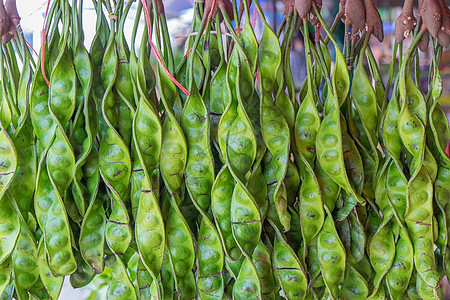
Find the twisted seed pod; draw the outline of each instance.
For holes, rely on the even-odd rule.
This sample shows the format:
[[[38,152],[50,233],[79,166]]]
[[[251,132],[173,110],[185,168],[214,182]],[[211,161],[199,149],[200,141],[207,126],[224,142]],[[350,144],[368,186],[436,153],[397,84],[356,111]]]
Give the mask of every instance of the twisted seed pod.
[[[185,176],[187,189],[191,197],[198,205],[202,211],[208,211],[210,204],[210,193],[214,178],[214,164],[209,142],[209,134],[210,130],[206,107],[200,95],[193,90],[185,103],[181,119],[181,125],[184,130],[188,147],[188,157]]]
[[[228,260],[240,261],[241,254],[236,242],[233,237],[231,226],[230,213],[231,215],[231,197],[228,195],[232,195],[235,183],[233,178],[226,164],[224,165],[217,175],[211,191],[211,210],[213,214],[217,230],[221,239],[225,254]]]
[[[140,258],[137,265],[136,276],[136,282],[134,287],[138,289],[137,297],[140,299],[151,299],[151,288],[153,280],[151,275],[147,269],[146,268],[141,259]]]
[[[141,256],[139,264],[145,266],[147,272],[143,270],[140,272],[145,278],[150,277],[148,280],[156,281],[163,262],[165,239],[164,225],[162,215],[158,204],[157,191],[153,191],[153,183],[152,176],[158,164],[160,159],[162,139],[162,128],[159,117],[154,107],[148,98],[149,96],[147,89],[154,89],[154,75],[152,71],[149,77],[153,77],[153,81],[146,82],[142,76],[144,72],[145,60],[139,61],[139,68],[137,65],[133,42],[130,57],[130,72],[134,89],[135,102],[137,101],[137,109],[134,115],[132,133],[133,142],[134,172],[132,178],[133,188],[137,189],[135,199],[132,192],[132,204],[134,208],[133,198],[138,201],[137,208],[135,215],[135,237],[140,256]],[[145,284],[146,288],[141,290],[140,293],[150,293],[150,284]],[[137,174],[138,169],[142,169],[142,175],[136,178],[134,174]],[[147,136],[147,132],[154,132],[151,136]],[[161,292],[157,288],[157,294],[159,298]],[[141,56],[145,47],[139,51]],[[130,90],[124,89],[123,95]],[[147,34],[144,38],[147,42]],[[139,4],[139,14],[141,7]]]
[[[171,197],[170,202],[170,208],[168,213],[166,227],[167,243],[169,250],[172,268],[175,275],[175,285],[180,298],[187,299],[195,293],[195,284],[192,271],[195,261],[195,251],[191,232],[187,223],[177,205],[174,197]]]
[[[396,89],[394,88],[393,96],[390,100],[387,106],[386,111],[382,122],[383,144],[384,146],[391,156],[398,161],[400,159],[401,151],[403,146],[398,130],[398,117],[400,113],[400,109],[398,103],[398,99],[396,96]]]
[[[54,276],[49,266],[45,249],[44,238],[41,238],[38,245],[38,261],[37,261],[39,272],[41,282],[49,296],[55,299],[58,298],[61,290],[64,279],[64,277],[58,277]]]
[[[82,222],[79,240],[79,249],[84,260],[99,274],[104,271],[104,248],[105,240],[106,220],[105,211],[103,205],[103,199],[99,192],[100,178],[98,162],[98,149],[94,147],[87,158],[84,167],[84,173],[87,178],[86,185],[90,193],[89,205]]]
[[[430,176],[425,167],[424,161],[425,143],[425,130],[424,125],[419,118],[406,103],[406,90],[411,88],[404,76],[407,62],[406,59],[402,64],[399,82],[400,96],[402,103],[402,107],[399,119],[399,133],[403,143],[409,153],[413,156],[410,163],[410,169],[411,177],[408,182],[407,197],[408,204],[405,216],[405,218],[414,248],[414,257],[415,264],[418,274],[425,283],[430,287],[434,288],[436,293],[439,286],[439,277],[436,270],[433,248],[433,233],[432,228],[433,212],[432,208],[433,188]]]
[[[277,234],[274,241],[273,258],[273,265],[282,289],[288,299],[295,299],[297,298],[302,299],[306,296],[307,288],[307,279],[306,274],[300,261],[296,254],[288,244],[279,231],[272,223],[272,225]],[[294,285],[292,281],[296,282]]]
[[[2,120],[0,120],[0,153],[1,157],[0,168],[0,183],[1,181],[0,190],[0,199],[4,199],[6,193],[13,180],[14,175],[17,169],[17,154],[13,142],[10,137],[6,130],[4,129]]]
[[[378,130],[378,111],[376,95],[372,87],[365,71],[363,67],[362,60],[364,52],[361,52],[361,57],[354,74],[351,95],[351,102],[356,109],[353,113],[355,114],[355,118],[351,121],[355,121],[355,125],[359,130],[354,134],[356,139],[362,144],[361,151],[364,158],[363,161],[365,163],[364,174],[364,194],[373,200],[373,190],[375,186],[373,179],[376,175],[378,168],[379,162],[377,146],[378,142],[378,138],[377,134]]]
[[[37,280],[39,276],[37,259],[38,253],[35,241],[30,231],[21,216],[19,216],[20,220],[20,233],[16,243],[16,247],[11,255],[12,261],[12,266],[15,288],[20,298],[27,298],[27,290],[31,288]]]
[[[416,176],[408,183],[408,196],[409,208],[405,216],[406,223],[408,227],[414,247],[415,266],[420,277],[428,286],[436,289],[439,287],[438,276],[435,268],[435,264],[432,239],[433,232],[431,227],[432,217],[432,182],[423,166]],[[420,239],[419,236],[425,237]]]
[[[344,276],[346,261],[345,250],[335,228],[330,212],[328,211],[322,228],[318,235],[317,245],[319,261],[323,279],[332,298],[337,298],[339,293],[338,287],[337,283],[341,281]]]
[[[261,283],[261,294],[264,299],[274,299],[277,288],[273,270],[272,267],[272,260],[270,250],[260,241],[256,247],[252,255],[252,259],[254,264],[257,271],[258,276]]]
[[[39,164],[38,169],[35,198],[35,210],[37,219],[40,227],[43,231],[46,251],[48,255],[48,261],[51,268],[55,275],[60,276],[64,274],[70,274],[76,270],[76,264],[71,245],[71,234],[67,216],[61,196],[52,183],[47,170],[46,166],[46,152],[44,152],[43,157]]]
[[[130,147],[132,136],[132,124],[133,116],[136,110],[132,83],[131,83],[129,67],[129,54],[128,47],[124,35],[124,24],[132,3],[128,2],[124,9],[118,24],[118,33],[116,45],[117,45],[117,57],[118,61],[117,70],[117,75],[115,79],[115,88],[121,101],[118,110],[118,124],[121,136],[127,146]]]
[[[75,251],[75,256],[77,264],[77,270],[73,273],[70,275],[70,279],[69,279],[72,286],[72,287],[77,288],[81,288],[87,285],[92,282],[93,279],[96,274],[95,270],[87,263],[84,260],[79,251]]]
[[[255,201],[259,209],[261,220],[265,220],[264,219],[267,213],[269,204],[268,197],[268,190],[263,173],[260,165],[255,169],[253,170],[251,174],[247,183],[247,188],[250,193]]]
[[[161,125],[157,116],[146,99],[141,97],[138,108],[134,117],[133,126],[133,138],[137,154],[144,171],[144,176],[142,180],[138,207],[135,220],[136,224],[135,232],[136,236],[136,241],[141,257],[142,262],[149,270],[154,280],[156,279],[162,264],[164,247],[164,229],[162,216],[159,208],[157,199],[152,189],[152,180],[151,175],[157,166],[160,155],[162,138],[161,133]],[[153,132],[152,137],[145,134],[149,131]]]
[[[315,96],[313,90],[313,80],[309,77],[307,84],[307,93],[300,106],[296,116],[294,131],[296,148],[300,157],[298,164],[303,181],[299,193],[299,206],[300,218],[302,226],[302,234],[305,244],[308,244],[319,232],[323,223],[325,216],[320,188],[317,178],[314,171],[314,164],[316,157],[316,140],[317,132],[320,126],[320,117],[315,104]],[[307,69],[309,76],[312,76],[311,55],[309,51],[309,41],[308,39],[305,49],[307,56]],[[306,34],[306,24],[304,24],[304,34]],[[305,246],[304,250],[308,249]]]
[[[250,258],[258,242],[262,227],[261,222],[261,218],[258,207],[244,183],[245,174],[249,171],[255,159],[256,153],[256,142],[254,133],[242,103],[241,92],[241,76],[249,76],[249,65],[242,61],[242,53],[238,53],[236,47],[231,55],[236,59],[230,61],[227,71],[228,85],[229,93],[231,93],[232,97],[223,116],[219,125],[219,136],[221,133],[222,119],[235,115],[226,138],[225,151],[225,158],[231,174],[237,183],[235,187],[231,201],[231,206],[230,211],[232,232],[237,244],[243,253],[247,258],[248,263],[252,265]],[[233,69],[236,71],[235,85],[233,85],[231,73]],[[232,90],[234,86],[236,93],[234,96]],[[243,63],[239,65],[239,60]],[[237,64],[239,68],[235,68]],[[256,273],[256,269],[252,272]]]
[[[342,299],[367,299],[369,292],[369,288],[365,279],[355,268],[348,264],[344,281],[342,289]]]
[[[255,268],[252,262],[246,258],[245,258],[240,268],[239,274],[233,286],[233,299],[250,299],[254,298],[259,299],[261,298],[261,287],[259,278]]]
[[[35,72],[33,78],[30,91],[30,114],[37,140],[38,155],[45,149],[52,138],[56,127],[56,123],[50,114],[48,104],[48,95],[49,89],[41,72]],[[40,57],[37,63],[39,63],[42,58]]]
[[[439,70],[435,64],[432,85],[433,89],[431,95],[431,99],[432,103],[429,112],[427,131],[427,136],[432,136],[432,139],[428,139],[427,142],[433,155],[438,161],[438,166],[437,175],[434,184],[434,198],[439,209],[438,213],[440,232],[438,240],[434,242],[441,252],[436,252],[439,264],[441,259],[445,271],[448,272],[448,266],[447,262],[448,258],[448,221],[449,211],[447,201],[443,199],[448,199],[449,191],[447,184],[449,180],[448,164],[450,163],[449,157],[445,154],[444,149],[445,145],[444,141],[449,135],[448,121],[440,118],[444,115],[442,109],[437,101],[440,97],[442,92],[442,82]]]
[[[90,62],[89,55],[86,49],[83,45],[79,45],[74,55],[74,64],[78,80],[82,86],[81,90],[83,98],[83,102],[80,106],[80,110],[82,109],[84,120],[79,123],[84,124],[84,128],[79,128],[85,138],[81,142],[83,146],[82,151],[77,158],[74,168],[74,172],[73,176],[74,180],[72,186],[72,193],[79,212],[81,216],[84,216],[88,199],[83,198],[87,187],[80,181],[83,176],[82,169],[92,149],[95,137],[97,133],[98,127],[97,111],[91,95],[92,79],[92,66]]]
[[[220,237],[210,220],[208,220],[204,217],[202,221],[198,235],[198,251],[197,255],[198,259],[198,273],[197,286],[200,299],[222,299],[224,293],[223,264],[224,255],[221,242]]]
[[[119,258],[116,258],[116,262],[114,266],[112,278],[111,282],[107,290],[107,299],[137,299],[137,297],[133,286],[126,271],[125,265],[123,263]]]
[[[33,195],[35,187],[36,177],[36,155],[34,139],[32,132],[32,124],[30,116],[30,88],[32,77],[32,72],[29,54],[27,51],[21,74],[18,87],[18,106],[21,112],[19,119],[19,127],[12,138],[17,154],[17,171],[11,183],[10,195],[16,202],[22,215],[27,221],[29,212],[33,199]]]
[[[186,140],[181,128],[173,113],[173,107],[168,103],[168,99],[174,99],[179,96],[174,85],[163,71],[159,68],[158,74],[161,97],[167,114],[163,124],[162,133],[162,143],[160,163],[160,168],[165,185],[170,195],[168,217],[171,221],[166,223],[165,229],[169,252],[178,294],[182,297],[190,297],[191,293],[195,293],[195,287],[192,286],[192,280],[193,276],[192,269],[194,265],[195,258],[195,254],[192,234],[178,206],[181,201],[179,194],[179,190],[182,183],[183,175],[186,168],[187,158],[188,157]],[[185,290],[182,289],[183,284],[191,285]]]
[[[12,273],[12,264],[11,259],[9,256],[7,259],[3,261],[0,265],[0,292],[3,294],[9,285]]]
[[[219,87],[226,85],[226,73],[227,67],[224,61],[222,60],[215,72],[210,82],[209,103],[209,112],[211,127],[211,138],[217,146],[218,140],[218,130],[220,118],[224,111],[224,107],[226,107],[228,103],[228,91]],[[218,25],[218,30],[220,30],[219,27]]]
[[[164,104],[166,113],[166,117],[163,122],[162,133],[163,138],[162,141],[160,163],[160,168],[162,176],[166,186],[171,193],[176,193],[181,184],[187,161],[187,144],[182,130],[173,113],[174,108],[170,104],[168,101],[179,98],[175,85],[170,80],[160,68],[158,68],[158,87],[161,94],[161,99]]]
[[[391,222],[393,215],[393,213],[388,201],[385,181],[390,161],[386,160],[385,164],[384,164],[380,175],[380,179],[377,184],[376,192],[377,198],[376,198],[378,206],[382,212],[383,220],[374,236],[371,238],[369,248],[369,257],[376,274],[374,280],[374,289],[371,296],[374,297],[377,293],[383,281],[384,277],[391,267],[393,263],[396,253],[394,236],[392,232]]]
[[[103,59],[101,76],[102,74],[103,82],[106,89],[101,105],[102,114],[108,128],[101,142],[99,150],[99,161],[100,173],[105,183],[112,195],[111,200],[112,206],[111,213],[107,222],[105,235],[107,244],[113,252],[121,254],[125,252],[131,241],[131,229],[129,223],[129,216],[123,201],[124,198],[127,193],[131,171],[131,164],[129,151],[124,141],[114,127],[117,121],[117,117],[114,112],[115,102],[112,89],[117,75],[117,67],[118,61],[114,30],[111,31]]]
[[[277,210],[278,217],[286,232],[290,230],[290,217],[285,200],[286,187],[283,182],[287,171],[289,157],[290,139],[289,126],[279,110],[274,104],[270,94],[274,89],[276,79],[276,75],[281,62],[281,50],[276,35],[267,24],[265,24],[262,39],[259,48],[259,72],[261,95],[260,113],[261,131],[264,141],[273,158],[277,165],[275,179],[277,183],[273,193],[273,198],[269,201],[273,201]]]
[[[249,197],[249,193],[243,189],[240,185],[236,185],[233,193],[231,205],[231,226],[233,234],[238,246],[242,250],[244,255],[252,256],[251,255],[258,242],[260,233],[262,229],[260,215],[258,207],[254,204],[254,200]]]
[[[2,263],[9,259],[10,255],[13,251],[15,247],[17,239],[20,234],[20,229],[21,227],[19,218],[15,211],[12,200],[7,193],[0,202],[0,221],[3,226],[2,231],[1,229],[2,242],[0,245],[0,263]]]
[[[406,231],[402,228],[400,231],[399,238],[396,243],[396,254],[392,266],[386,275],[386,283],[388,287],[389,293],[394,297],[399,296],[403,296],[406,291],[408,282],[409,282],[414,266],[413,246],[409,237]]]

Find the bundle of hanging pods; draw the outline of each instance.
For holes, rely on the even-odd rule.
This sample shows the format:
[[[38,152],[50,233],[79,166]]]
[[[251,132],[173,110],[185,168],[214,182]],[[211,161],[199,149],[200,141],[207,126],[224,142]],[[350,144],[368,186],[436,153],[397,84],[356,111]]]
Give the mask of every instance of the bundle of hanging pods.
[[[383,41],[381,17],[371,0],[344,0],[331,27],[321,17],[322,0],[285,0],[284,19],[277,33],[269,26],[258,1],[203,0],[195,2],[192,24],[181,61],[176,66],[162,0],[93,0],[96,11],[96,33],[89,50],[84,45],[82,22],[83,0],[49,0],[43,31],[43,43],[36,63],[21,32],[14,0],[0,5],[0,33],[2,37],[0,56],[0,299],[57,299],[66,275],[75,289],[83,287],[109,270],[108,299],[340,299],[422,299],[443,298],[441,285],[450,274],[450,158],[444,151],[450,136],[448,120],[439,102],[443,88],[439,69],[441,54],[450,41],[450,11],[443,0],[421,0],[415,17],[412,0],[406,0],[395,27],[395,41],[387,82],[383,79],[368,42],[371,36]],[[304,39],[307,75],[300,91],[295,90],[290,58],[293,35],[300,30]],[[420,66],[418,49],[432,53],[426,92],[419,85]],[[131,39],[124,37],[124,26],[131,8],[137,7]],[[342,50],[332,33],[340,22],[346,23]],[[262,35],[258,41],[254,31],[256,18],[262,21]],[[136,36],[142,19],[145,25],[142,36]],[[408,48],[403,49],[404,38],[409,38]]]

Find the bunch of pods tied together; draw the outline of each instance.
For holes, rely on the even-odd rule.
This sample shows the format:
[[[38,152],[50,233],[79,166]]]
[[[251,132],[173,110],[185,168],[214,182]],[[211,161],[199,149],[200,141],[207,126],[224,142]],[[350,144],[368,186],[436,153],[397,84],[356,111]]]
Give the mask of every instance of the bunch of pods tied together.
[[[75,289],[88,285],[96,276],[112,269],[106,299],[443,299],[441,284],[450,274],[450,158],[444,151],[450,136],[449,124],[439,101],[443,89],[439,69],[441,54],[450,41],[450,11],[443,0],[420,0],[416,17],[413,13],[413,0],[406,0],[396,24],[394,49],[389,71],[384,81],[368,42],[372,35],[380,41],[384,38],[381,17],[371,0],[342,0],[335,21],[328,27],[321,15],[322,0],[285,0],[284,20],[276,33],[268,24],[258,0],[196,0],[191,28],[181,62],[175,62],[162,0],[93,0],[96,11],[96,33],[89,50],[83,45],[82,0],[49,0],[39,58],[35,61],[20,31],[18,13],[4,14],[0,4],[0,28],[14,39],[4,38],[0,53],[0,299],[58,299],[66,275]],[[297,30],[303,32],[307,74],[300,92],[295,89],[290,59],[291,45]],[[419,49],[431,53],[427,90],[419,88]],[[124,27],[131,8],[136,11],[131,39],[124,36]],[[346,25],[342,50],[332,34],[341,21]],[[259,20],[260,38],[255,38],[255,20]],[[136,36],[143,18],[143,36]]]

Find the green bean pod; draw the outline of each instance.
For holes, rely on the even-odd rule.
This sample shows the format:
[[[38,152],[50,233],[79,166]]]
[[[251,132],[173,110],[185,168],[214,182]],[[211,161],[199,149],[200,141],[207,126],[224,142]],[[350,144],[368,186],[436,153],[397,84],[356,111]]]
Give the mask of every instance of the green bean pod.
[[[108,287],[106,295],[106,299],[126,299],[128,300],[137,299],[136,293],[128,275],[124,264],[123,263],[120,258],[116,257],[116,260],[112,274],[111,284]]]
[[[35,284],[32,287],[29,291],[29,298],[32,299],[41,299],[50,300],[52,299],[42,282],[42,281],[39,277]]]
[[[135,286],[137,290],[136,295],[137,293],[138,299],[151,299],[152,295],[151,294],[151,288],[153,281],[153,279],[151,275],[143,263],[141,259],[140,258],[137,265],[136,276],[136,281]]]
[[[175,274],[176,288],[178,294],[181,299],[188,299],[195,296],[195,282],[192,282],[193,276],[192,268],[194,267],[195,259],[195,252],[192,234],[186,221],[177,205],[174,197],[170,197],[170,206],[167,218],[166,219],[166,234],[167,244],[169,251],[170,258],[174,274]]]
[[[12,254],[12,266],[15,288],[20,300],[28,298],[28,294],[27,290],[31,288],[39,277],[37,259],[37,249],[35,241],[23,218],[19,217],[21,222],[20,227],[20,233],[16,243],[16,247]]]
[[[335,182],[329,176],[323,169],[320,165],[319,161],[316,160],[314,168],[316,171],[317,180],[319,184],[322,197],[324,206],[330,211],[333,211],[336,205],[336,202],[340,193],[340,186]]]
[[[187,146],[185,137],[182,130],[173,113],[174,109],[169,101],[179,98],[179,96],[175,86],[170,80],[160,67],[158,69],[158,86],[161,96],[161,100],[164,104],[166,116],[163,122],[162,133],[162,141],[160,163],[160,169],[164,182],[170,193],[176,193],[182,182],[184,172],[185,172],[187,160]]]
[[[438,100],[441,96],[442,90],[442,80],[439,72],[439,68],[434,67],[434,75],[432,83],[432,88],[431,99],[432,103],[429,111],[427,131],[427,136],[431,135],[434,139],[427,139],[427,143],[438,162],[438,170],[436,179],[434,182],[434,197],[442,217],[443,229],[443,234],[439,236],[441,241],[436,243],[441,252],[443,260],[444,270],[448,273],[449,268],[447,262],[449,255],[449,239],[448,235],[449,225],[450,208],[447,200],[450,196],[450,173],[449,169],[450,163],[450,159],[444,152],[448,138],[450,137],[450,130],[448,122],[445,118],[445,114]]]
[[[93,72],[89,56],[89,54],[83,45],[79,45],[76,50],[74,56],[74,64],[79,83],[80,81],[83,100],[82,106],[82,111],[84,118],[83,122],[85,127],[80,130],[84,133],[84,138],[82,142],[82,150],[75,163],[72,188],[73,197],[77,206],[79,212],[83,217],[86,211],[89,199],[85,199],[84,193],[87,188],[81,181],[83,175],[82,168],[86,161],[93,147],[94,139],[97,134],[98,128],[98,119],[96,107],[91,95],[91,89],[93,80],[92,76]]]
[[[255,266],[261,285],[261,289],[262,299],[275,299],[277,288],[273,270],[272,267],[272,261],[271,254],[267,246],[260,241],[256,247],[252,255],[252,260]]]
[[[324,27],[334,44],[336,52],[336,59],[334,71],[332,78],[333,87],[327,85],[328,90],[327,99],[325,106],[325,116],[322,121],[317,134],[316,143],[317,157],[321,166],[330,177],[345,190],[347,194],[357,199],[361,203],[366,202],[354,189],[350,184],[345,169],[342,147],[342,132],[341,117],[339,108],[348,96],[350,81],[346,66],[345,60],[336,42],[329,32],[325,25]]]
[[[113,252],[121,254],[125,253],[131,241],[131,229],[129,223],[129,216],[123,201],[128,191],[129,181],[131,173],[131,161],[129,151],[124,141],[114,127],[117,122],[117,117],[114,109],[116,105],[112,89],[117,75],[117,70],[118,60],[116,47],[114,30],[111,30],[110,35],[103,59],[101,76],[102,74],[103,83],[106,88],[101,105],[103,118],[104,118],[108,127],[105,134],[100,143],[99,156],[99,161],[100,173],[111,194],[111,212],[106,225],[106,242]]]
[[[320,126],[320,119],[318,111],[315,104],[315,95],[313,91],[313,84],[312,79],[308,78],[306,82],[307,86],[307,94],[302,100],[298,111],[296,117],[294,129],[296,150],[300,158],[297,163],[301,173],[302,178],[302,182],[299,193],[299,210],[302,227],[302,236],[306,246],[318,234],[324,221],[325,216],[319,183],[313,168],[316,157],[316,138],[317,132]],[[307,68],[308,76],[312,76],[311,55],[309,51],[310,47],[308,39],[305,49],[307,57]],[[306,31],[306,21],[304,21],[304,35]],[[306,251],[302,256],[306,258]],[[309,247],[304,247],[305,252]]]
[[[96,274],[95,270],[88,264],[85,262],[79,251],[75,251],[75,256],[77,264],[77,270],[73,273],[70,276],[70,283],[72,287],[76,288],[80,288],[84,287],[90,283],[91,283],[94,278]]]
[[[231,217],[231,226],[233,234],[238,246],[242,250],[244,255],[251,256],[255,247],[257,246],[260,236],[262,228],[260,213],[258,208],[247,189],[239,184],[237,184],[234,189],[231,201],[230,215]]]
[[[30,87],[33,74],[32,72],[29,54],[27,51],[26,56],[20,77],[18,89],[18,106],[21,113],[19,120],[19,127],[12,138],[12,141],[15,147],[17,155],[17,170],[12,180],[9,191],[11,196],[16,202],[22,215],[27,221],[29,212],[33,200],[33,196],[35,188],[36,176],[36,157],[35,144],[32,125],[32,121],[30,115]]]
[[[261,165],[258,165],[252,172],[249,178],[246,186],[248,190],[252,196],[259,209],[262,222],[267,214],[269,204],[268,197],[268,191],[264,176],[261,169]],[[295,166],[291,167],[296,170]],[[292,180],[295,181],[295,179]],[[299,177],[298,180],[299,182]]]
[[[411,179],[408,185],[408,194],[407,192],[409,206],[405,216],[405,218],[414,248],[414,261],[417,272],[426,285],[437,290],[439,287],[439,275],[437,274],[434,255],[433,243],[432,212],[433,187],[429,176],[424,167],[421,167],[417,175]]]
[[[334,299],[338,298],[339,294],[338,286],[344,276],[346,263],[346,259],[345,250],[335,228],[331,214],[327,212],[328,214],[325,220],[322,228],[318,235],[318,241],[317,246],[320,266],[323,278],[330,296]]]
[[[45,247],[47,251],[49,264],[54,273],[59,276],[73,273],[76,269],[76,264],[71,245],[71,233],[66,211],[60,194],[52,182],[46,167],[46,159],[47,153],[44,152],[38,168],[35,198],[35,210],[37,219],[40,227],[44,233]]]
[[[361,142],[367,149],[376,150],[371,147],[376,144],[378,140],[377,135],[378,115],[377,98],[375,93],[364,69],[362,59],[364,52],[360,53],[361,58],[357,64],[353,77],[352,88],[350,98],[356,110],[359,115],[363,127],[365,132],[359,132],[360,136],[358,137]],[[375,156],[375,153],[371,154]]]
[[[377,184],[376,191],[376,200],[382,213],[383,219],[378,228],[374,235],[371,237],[369,247],[369,257],[376,274],[374,278],[374,289],[371,295],[372,299],[376,295],[381,285],[386,274],[390,269],[395,258],[396,250],[394,236],[392,229],[393,212],[388,199],[386,184],[385,182],[390,162],[391,161],[387,160],[380,171],[380,179]]]
[[[143,177],[137,182],[140,188],[137,192],[138,205],[135,218],[136,224],[135,230],[137,247],[141,256],[141,262],[145,265],[153,279],[156,280],[162,265],[164,250],[165,235],[163,221],[157,198],[152,185],[153,181],[151,177],[159,162],[161,152],[162,136],[162,127],[158,116],[153,107],[148,101],[143,92],[139,92],[140,98],[136,112],[133,121],[133,142],[136,154],[135,159],[143,171]],[[147,132],[152,132],[152,135],[148,135]],[[136,83],[140,86],[142,83]]]
[[[19,217],[16,212],[13,205],[12,199],[6,194],[0,202],[0,221],[2,225],[1,234],[2,238],[2,242],[0,245],[0,263],[2,263],[9,258],[15,247],[18,238],[20,234],[21,226]]]
[[[399,237],[396,243],[395,249],[396,249],[395,257],[391,267],[386,275],[386,284],[388,288],[390,294],[393,298],[402,297],[405,293],[407,289],[413,270],[414,266],[414,254],[413,246],[406,230],[402,228],[400,231]]]
[[[0,121],[0,124],[0,171],[0,199],[4,199],[4,196],[10,186],[14,176],[17,170],[17,154],[13,142]]]
[[[127,44],[124,35],[124,24],[132,3],[128,2],[123,10],[118,23],[116,45],[118,62],[117,69],[117,75],[115,79],[115,89],[117,92],[118,98],[121,100],[118,106],[118,125],[121,136],[127,146],[130,146],[132,138],[132,124],[133,116],[136,110],[133,89],[133,87],[130,76],[129,65],[130,56]]]
[[[201,223],[198,235],[198,248],[197,252],[198,262],[198,273],[197,282],[198,294],[200,299],[222,299],[224,292],[223,265],[224,267],[224,251],[223,253],[220,237],[210,220],[206,220],[205,216]]]
[[[198,205],[202,211],[208,211],[211,201],[211,190],[214,180],[214,165],[213,158],[210,147],[210,127],[208,115],[206,107],[199,93],[193,89],[184,106],[181,118],[181,125],[184,131],[188,148],[188,154],[185,175],[186,186],[190,196]]]
[[[342,287],[342,293],[341,295],[342,299],[367,299],[369,292],[369,288],[365,278],[353,267],[349,263],[346,269],[346,273]]]
[[[382,121],[383,145],[387,150],[395,159],[399,160],[401,152],[403,146],[398,130],[398,119],[400,111],[396,94],[396,88],[394,87],[393,95],[388,104],[386,109],[385,114]]]
[[[91,95],[93,99],[96,106],[96,110],[98,115],[98,133],[99,137],[104,136],[108,127],[103,117],[101,107],[103,96],[106,90],[105,86],[103,84],[101,73],[102,67],[103,57],[105,53],[105,49],[106,43],[103,43],[102,40],[103,31],[106,27],[109,31],[109,27],[102,21],[103,11],[101,8],[101,0],[97,5],[96,10],[97,16],[97,20],[96,33],[93,38],[89,51],[92,68],[92,78]]]
[[[2,296],[7,289],[10,284],[12,275],[12,263],[10,255],[9,257],[0,264],[0,291]]]
[[[211,191],[211,207],[217,230],[221,239],[225,254],[228,259],[232,261],[239,261],[242,254],[241,253],[233,236],[230,217],[231,211],[231,198],[229,195],[233,194],[235,183],[227,165],[224,165],[217,175]]]
[[[219,136],[220,130],[223,125],[223,120],[231,110],[236,109],[236,114],[234,119],[230,125],[230,129],[227,134],[225,142],[225,158],[231,174],[236,182],[232,198],[230,211],[232,232],[237,244],[247,259],[248,263],[252,266],[251,255],[258,242],[262,228],[261,219],[258,207],[244,183],[246,174],[250,171],[256,156],[256,140],[253,129],[243,105],[243,96],[241,92],[245,87],[245,80],[241,82],[240,78],[248,78],[252,76],[250,72],[250,66],[243,59],[241,52],[238,59],[243,63],[238,65],[235,78],[230,74],[236,66],[230,61],[227,71],[227,85],[230,93],[233,95],[232,90],[234,84],[236,93],[228,105],[219,125]],[[237,48],[232,51],[238,56]],[[253,265],[254,273],[257,273]]]
[[[61,291],[62,285],[63,285],[64,277],[60,276],[55,276],[52,272],[48,263],[46,251],[45,249],[44,238],[41,238],[38,245],[38,258],[37,263],[39,271],[40,279],[48,294],[52,299],[57,299]]]
[[[264,23],[263,32],[258,51],[259,77],[260,88],[261,92],[260,97],[260,114],[261,130],[262,136],[267,147],[272,154],[273,158],[277,164],[277,168],[275,176],[277,183],[271,201],[273,201],[277,210],[279,220],[283,226],[285,231],[289,231],[290,227],[290,216],[287,207],[286,199],[283,195],[286,189],[283,181],[286,175],[290,149],[290,131],[287,123],[278,107],[275,106],[271,93],[274,89],[276,78],[281,62],[281,49],[279,45],[278,39],[267,23]]]
[[[374,191],[376,184],[374,180],[378,171],[379,165],[379,159],[377,146],[378,142],[378,112],[377,97],[364,69],[362,60],[365,48],[360,54],[360,59],[355,70],[353,79],[352,90],[350,96],[351,103],[347,109],[355,108],[348,113],[349,117],[350,129],[358,144],[360,144],[360,149],[364,165],[364,186],[362,191],[367,198],[375,199]]]
[[[165,235],[163,221],[157,198],[152,190],[151,179],[149,174],[155,169],[160,153],[161,145],[161,125],[150,107],[148,103],[143,104],[144,100],[142,98],[135,116],[133,128],[133,134],[136,150],[145,169],[142,181],[135,227],[136,241],[142,261],[151,273],[155,281],[162,265]],[[147,136],[143,133],[150,128],[155,134],[152,136]]]
[[[249,259],[245,258],[241,266],[238,277],[237,277],[232,289],[233,293],[233,299],[261,299],[261,286],[259,277],[253,263]]]
[[[100,178],[98,162],[98,150],[95,146],[87,158],[84,168],[84,173],[87,178],[86,185],[90,193],[89,204],[82,222],[79,240],[79,247],[81,254],[87,264],[88,263],[99,274],[103,272],[104,268],[104,247],[105,241],[106,219],[103,203],[102,193],[99,193],[100,183]]]
[[[420,120],[411,110],[407,104],[403,104],[398,121],[398,126],[399,134],[405,147],[409,153],[413,156],[410,167],[412,176],[413,178],[420,171],[423,161],[425,141],[425,135],[424,137],[425,129],[423,124]]]

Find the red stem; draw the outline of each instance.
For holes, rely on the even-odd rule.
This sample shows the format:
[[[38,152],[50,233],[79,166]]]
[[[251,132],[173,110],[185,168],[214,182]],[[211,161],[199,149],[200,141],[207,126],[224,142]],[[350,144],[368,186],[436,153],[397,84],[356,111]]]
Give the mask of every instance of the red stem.
[[[39,55],[33,47],[26,41],[25,41],[27,45],[31,48],[36,55],[39,56]]]
[[[189,91],[180,84],[170,73],[167,69],[162,62],[162,60],[158,52],[157,50],[156,52],[156,47],[152,41],[151,34],[151,26],[149,13],[147,7],[145,0],[141,0],[145,13],[146,20],[147,24],[149,38],[149,42],[152,48],[152,51],[155,55],[158,62],[163,69],[166,74],[173,83],[178,87],[188,96],[190,95]]]
[[[318,42],[320,37],[320,33],[322,26],[322,25],[319,21],[318,26],[318,28],[316,37],[315,38],[315,42]]]

